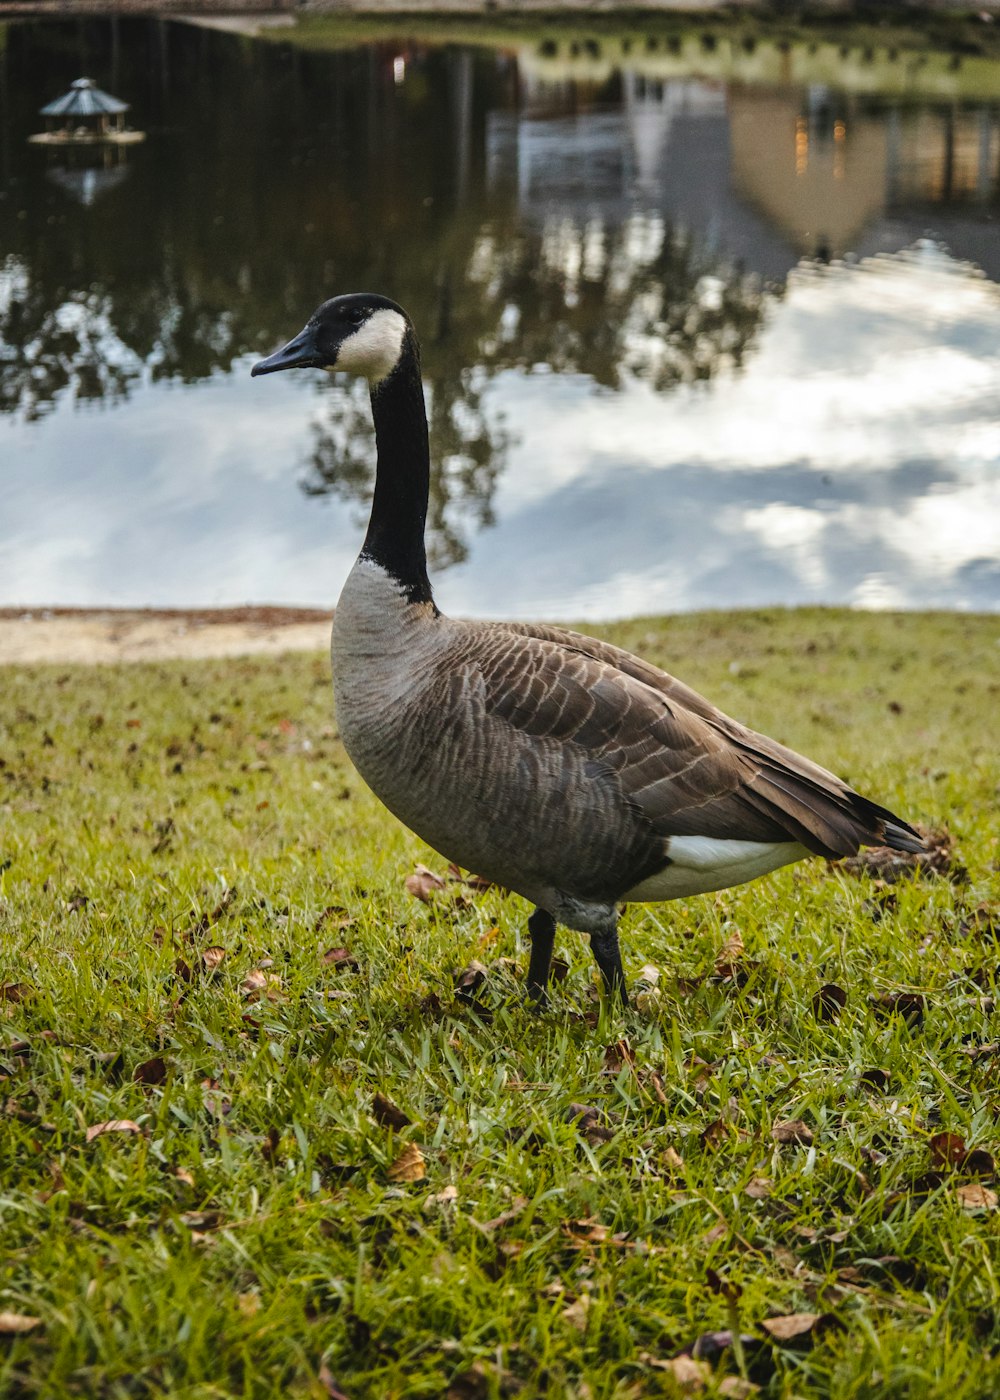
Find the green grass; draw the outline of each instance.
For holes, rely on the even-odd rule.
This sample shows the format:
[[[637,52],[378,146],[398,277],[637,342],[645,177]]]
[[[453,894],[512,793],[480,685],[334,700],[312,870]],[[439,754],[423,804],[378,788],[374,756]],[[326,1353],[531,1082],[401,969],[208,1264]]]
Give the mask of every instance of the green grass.
[[[382,811],[351,770],[333,728],[324,658],[0,669],[0,1102],[0,1310],[41,1319],[31,1332],[0,1338],[0,1394],[17,1397],[311,1396],[388,1397],[576,1396],[581,1400],[683,1393],[665,1362],[700,1335],[741,1323],[749,1379],[770,1396],[992,1396],[1000,1392],[1000,1223],[990,1178],[999,1146],[997,1072],[994,1002],[999,950],[976,907],[998,908],[1000,618],[772,611],[638,621],[604,630],[706,691],[732,713],[806,751],[913,820],[949,827],[966,879],[913,878],[889,890],[815,860],[739,890],[625,913],[622,933],[630,982],[652,963],[659,979],[629,1014],[601,1014],[586,940],[561,933],[568,973],[543,1016],[522,1010],[526,905],[454,884],[425,906],[403,887],[415,861],[444,864]],[[797,1311],[833,1315],[797,1348],[764,1340],[761,1319]],[[707,1395],[738,1393],[739,1359],[730,1347],[701,1373]],[[478,1003],[456,1000],[452,975],[476,959],[490,969]],[[426,1179],[396,1182],[389,1171],[409,1143],[420,1147]],[[847,993],[837,1020],[822,1019],[813,999],[826,982]],[[803,1120],[813,1140],[776,1144],[772,1131],[783,1120]],[[412,1121],[392,1129],[372,1112],[380,1092]],[[141,1129],[86,1138],[88,1125],[130,1119]],[[213,973],[201,954],[225,950]],[[339,945],[352,960],[323,961]]]

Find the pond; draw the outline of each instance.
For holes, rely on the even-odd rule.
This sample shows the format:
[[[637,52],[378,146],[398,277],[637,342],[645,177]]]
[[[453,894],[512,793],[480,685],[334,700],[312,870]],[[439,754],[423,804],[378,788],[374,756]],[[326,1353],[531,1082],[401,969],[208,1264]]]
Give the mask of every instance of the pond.
[[[429,544],[440,605],[467,614],[596,618],[705,607],[816,602],[878,607],[1000,608],[1000,63],[834,43],[797,43],[668,24],[649,30],[392,33],[390,27],[284,16],[274,25],[113,19],[12,23],[3,31],[0,197],[0,606],[332,603],[360,543],[373,478],[373,443],[363,388],[310,371],[250,382],[250,365],[294,333],[321,299],[344,290],[382,290],[407,306],[421,334],[434,460]],[[29,147],[40,108],[84,74],[126,102],[145,143],[108,154]]]

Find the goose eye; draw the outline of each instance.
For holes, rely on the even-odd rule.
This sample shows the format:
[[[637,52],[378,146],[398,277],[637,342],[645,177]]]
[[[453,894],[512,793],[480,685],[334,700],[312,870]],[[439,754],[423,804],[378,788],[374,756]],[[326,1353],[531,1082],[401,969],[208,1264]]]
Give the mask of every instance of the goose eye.
[[[360,326],[366,318],[367,313],[362,308],[356,308],[350,310],[347,314],[347,318],[350,323],[356,326]]]

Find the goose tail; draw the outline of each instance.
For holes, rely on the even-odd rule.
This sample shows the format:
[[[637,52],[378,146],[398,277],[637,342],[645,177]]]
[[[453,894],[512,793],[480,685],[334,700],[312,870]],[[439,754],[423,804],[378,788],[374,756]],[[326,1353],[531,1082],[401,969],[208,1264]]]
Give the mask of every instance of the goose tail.
[[[875,839],[865,839],[862,844],[869,845],[882,845],[896,851],[914,854],[925,853],[928,849],[926,843],[917,831],[908,823],[891,812],[864,798],[858,798],[859,804],[866,809],[865,815],[874,818],[872,825]]]

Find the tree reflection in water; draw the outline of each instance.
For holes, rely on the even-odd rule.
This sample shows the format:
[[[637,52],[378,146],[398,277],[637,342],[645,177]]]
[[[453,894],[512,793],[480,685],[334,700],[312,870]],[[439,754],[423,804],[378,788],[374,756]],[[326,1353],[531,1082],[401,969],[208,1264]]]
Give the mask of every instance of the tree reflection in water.
[[[120,403],[144,380],[199,382],[285,340],[322,293],[365,288],[389,292],[408,307],[423,339],[433,465],[429,526],[430,553],[437,568],[465,558],[470,531],[488,526],[512,431],[491,408],[489,383],[503,371],[578,373],[611,390],[633,375],[664,391],[741,363],[763,320],[763,287],[659,211],[647,180],[640,191],[626,162],[589,180],[583,199],[558,193],[540,206],[488,167],[490,113],[517,108],[519,78],[512,55],[409,47],[405,86],[393,82],[393,52],[383,47],[312,54],[158,22],[120,21],[110,87],[130,99],[151,139],[130,158],[129,174],[84,209],[49,179],[40,153],[11,141],[8,199],[0,202],[0,234],[8,251],[0,282],[0,411],[36,419],[65,396],[83,405]],[[108,48],[106,22],[82,21],[71,27],[26,25],[11,31],[4,57],[12,132],[32,131],[40,92],[57,91],[89,62],[102,77]],[[325,400],[308,462],[298,466],[303,491],[366,503],[372,487],[373,453],[367,399],[358,388],[324,387]],[[623,124],[620,80],[616,75],[592,90],[563,93],[561,110],[573,111],[583,168],[589,169],[587,111]]]

